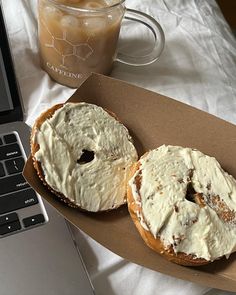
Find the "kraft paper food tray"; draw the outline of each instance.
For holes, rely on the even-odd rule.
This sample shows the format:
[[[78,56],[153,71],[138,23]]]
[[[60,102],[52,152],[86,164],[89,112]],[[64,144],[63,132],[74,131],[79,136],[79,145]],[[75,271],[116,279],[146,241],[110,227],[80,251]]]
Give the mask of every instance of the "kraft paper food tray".
[[[119,118],[128,128],[132,136],[139,155],[162,144],[180,145],[186,147],[194,147],[209,155],[216,157],[226,171],[236,177],[236,126],[206,113],[172,99],[163,96],[102,75],[92,74],[72,96],[68,101],[84,101],[99,105],[117,114]],[[147,247],[138,233],[130,217],[126,205],[115,211],[103,213],[83,213],[78,210],[70,208],[53,196],[39,180],[33,167],[31,157],[29,157],[24,170],[25,177],[32,187],[69,221],[101,244],[115,253],[128,260],[156,271],[211,287],[232,291],[236,291],[236,254],[232,254],[228,260],[224,258],[205,266],[193,268],[180,266],[169,262]]]

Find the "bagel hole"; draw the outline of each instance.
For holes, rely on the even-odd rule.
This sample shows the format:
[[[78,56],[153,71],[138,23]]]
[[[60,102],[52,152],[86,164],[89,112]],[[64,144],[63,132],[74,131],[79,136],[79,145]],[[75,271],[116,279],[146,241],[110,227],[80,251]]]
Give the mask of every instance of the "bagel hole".
[[[91,162],[94,158],[94,152],[92,151],[87,150],[83,149],[82,151],[82,155],[81,156],[77,161],[77,163],[81,165],[81,164],[85,164]]]
[[[188,182],[186,196],[185,198],[189,201],[195,203],[196,203],[195,198],[196,191],[194,189],[191,182],[189,184]]]

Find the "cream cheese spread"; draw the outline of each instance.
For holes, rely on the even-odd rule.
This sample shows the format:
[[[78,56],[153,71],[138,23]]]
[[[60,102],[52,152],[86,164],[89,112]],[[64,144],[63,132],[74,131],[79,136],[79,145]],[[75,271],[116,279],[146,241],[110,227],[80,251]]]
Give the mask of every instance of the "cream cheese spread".
[[[129,182],[136,205],[141,207],[142,216],[137,216],[141,221],[141,225],[145,224],[144,228],[149,230],[154,237],[159,237],[167,249],[171,245],[175,252],[182,252],[193,255],[196,258],[203,258],[209,261],[212,261],[224,255],[227,256],[236,250],[236,220],[235,216],[236,208],[236,180],[222,169],[220,165],[215,158],[205,155],[200,151],[189,148],[184,148],[177,146],[168,146],[164,145],[147,153],[140,160],[140,166]],[[227,222],[222,220],[216,203],[211,200],[213,196],[217,197],[224,206],[225,213],[230,214],[234,217]],[[203,200],[204,205],[200,206],[192,197],[195,192],[199,193]],[[138,174],[141,178],[141,187],[137,188],[135,179]]]
[[[106,210],[118,207],[126,201],[126,187],[128,176],[128,169],[137,159],[137,153],[130,136],[126,127],[100,107],[92,104],[84,103],[66,103],[63,107],[57,110],[52,117],[43,122],[36,134],[36,141],[40,146],[39,150],[35,153],[36,160],[40,162],[43,170],[46,182],[56,191],[62,194],[75,204],[86,210],[95,212],[102,210]]]

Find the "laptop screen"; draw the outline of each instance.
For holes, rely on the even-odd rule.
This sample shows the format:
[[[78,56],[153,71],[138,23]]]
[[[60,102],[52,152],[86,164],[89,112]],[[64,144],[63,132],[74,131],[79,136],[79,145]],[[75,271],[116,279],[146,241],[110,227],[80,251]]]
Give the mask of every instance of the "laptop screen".
[[[1,48],[0,50],[0,98],[1,96],[0,105],[0,112],[12,110],[13,108],[13,103],[11,97],[10,91],[7,79],[7,77],[2,55]]]
[[[2,11],[2,7],[0,5],[0,34],[1,38],[0,39],[0,124],[14,121],[18,121],[23,119],[23,113],[22,111],[18,88],[15,74],[8,40],[7,35],[6,28]]]

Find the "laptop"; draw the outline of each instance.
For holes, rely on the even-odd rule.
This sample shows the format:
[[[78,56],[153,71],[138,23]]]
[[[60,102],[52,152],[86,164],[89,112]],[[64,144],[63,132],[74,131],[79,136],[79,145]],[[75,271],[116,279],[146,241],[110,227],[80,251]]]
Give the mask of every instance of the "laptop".
[[[23,177],[22,172],[26,158],[29,153],[29,139],[30,131],[28,126],[23,121],[23,111],[12,60],[1,4],[0,6],[0,122],[0,262],[0,294],[7,295],[23,294],[28,295],[40,295],[44,294],[51,295],[90,295],[95,294],[92,285],[71,231],[65,219],[61,216],[32,189]]]

